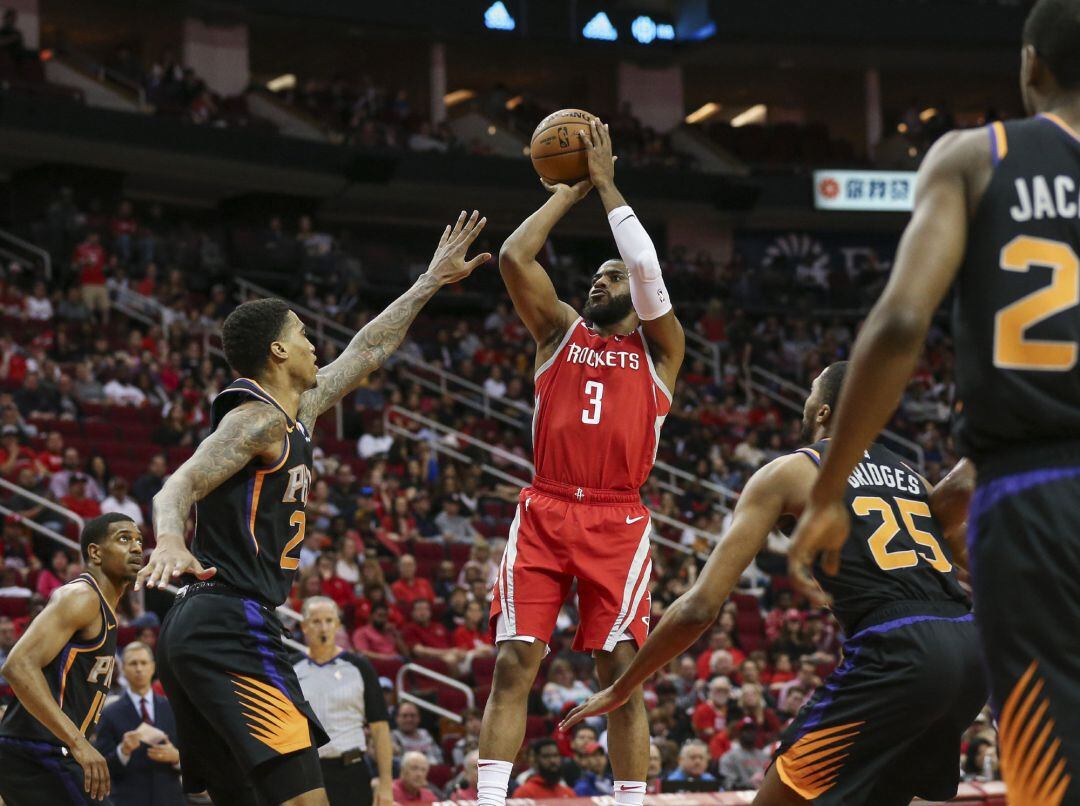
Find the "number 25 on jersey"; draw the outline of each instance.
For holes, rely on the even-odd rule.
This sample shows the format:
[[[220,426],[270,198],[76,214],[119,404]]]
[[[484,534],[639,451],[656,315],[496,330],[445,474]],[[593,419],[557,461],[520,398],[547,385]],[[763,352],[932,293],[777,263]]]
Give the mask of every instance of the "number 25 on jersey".
[[[862,518],[874,513],[881,517],[882,523],[868,539],[869,549],[881,570],[889,571],[916,566],[921,559],[939,572],[947,573],[953,568],[934,535],[917,527],[915,517],[931,518],[931,512],[926,502],[896,497],[892,500],[900,514],[899,522],[893,505],[880,496],[859,496],[852,503],[852,511]],[[909,549],[890,549],[889,545],[902,531],[906,532],[912,541],[928,551]]]
[[[600,422],[604,389],[603,383],[596,381],[587,381],[584,388],[584,393],[588,400],[589,408],[583,409],[581,419],[584,424],[592,425],[596,425]]]

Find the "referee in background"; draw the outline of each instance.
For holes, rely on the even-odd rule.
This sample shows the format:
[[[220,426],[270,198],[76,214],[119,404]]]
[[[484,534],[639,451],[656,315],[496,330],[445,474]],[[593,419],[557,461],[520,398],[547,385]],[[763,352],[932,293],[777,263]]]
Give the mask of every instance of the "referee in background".
[[[330,738],[330,742],[318,749],[327,795],[331,806],[393,806],[393,755],[387,707],[377,673],[367,659],[336,647],[335,638],[341,626],[338,608],[333,600],[318,595],[304,600],[302,629],[309,653],[294,665],[304,694]],[[364,727],[369,727],[378,771],[378,789],[373,793],[370,769],[366,761],[367,743]]]

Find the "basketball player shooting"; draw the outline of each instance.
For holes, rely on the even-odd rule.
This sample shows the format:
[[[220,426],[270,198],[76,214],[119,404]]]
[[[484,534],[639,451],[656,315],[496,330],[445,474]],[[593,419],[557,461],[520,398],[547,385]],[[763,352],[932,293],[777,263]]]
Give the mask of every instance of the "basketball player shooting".
[[[492,255],[483,253],[468,261],[465,254],[487,221],[462,212],[453,228],[446,227],[428,269],[410,289],[361,330],[336,360],[320,369],[303,324],[281,299],[262,299],[244,303],[231,313],[223,325],[222,340],[228,363],[240,377],[214,398],[211,415],[212,433],[166,483],[153,501],[157,545],[135,586],[157,587],[185,574],[189,581],[166,616],[158,643],[159,670],[176,716],[185,789],[191,793],[207,789],[216,804],[327,804],[316,747],[328,740],[303,694],[281,636],[282,630],[274,611],[286,599],[299,563],[299,551],[305,535],[305,505],[311,478],[312,438],[316,418],[352,391],[396,350],[419,311],[442,286],[465,279]],[[197,526],[190,552],[183,534],[190,507],[197,502]],[[391,781],[381,781],[375,803],[386,806],[392,802]]]
[[[536,342],[534,445],[535,479],[522,491],[495,590],[491,619],[498,646],[496,668],[480,739],[478,801],[485,806],[503,805],[512,766],[524,738],[527,699],[561,607],[576,579],[581,619],[572,648],[593,653],[600,683],[607,687],[627,667],[648,634],[651,522],[639,494],[654,462],[661,426],[668,411],[685,347],[683,330],[672,309],[652,241],[614,183],[614,160],[607,128],[595,119],[584,136],[590,177],[574,185],[544,185],[552,196],[507,239],[500,253],[500,271],[517,311]],[[605,261],[596,272],[581,316],[559,298],[549,277],[535,259],[556,223],[595,187],[603,203],[622,259]],[[609,717],[609,748],[615,779],[615,804],[643,804],[649,745],[646,714],[640,689]]]

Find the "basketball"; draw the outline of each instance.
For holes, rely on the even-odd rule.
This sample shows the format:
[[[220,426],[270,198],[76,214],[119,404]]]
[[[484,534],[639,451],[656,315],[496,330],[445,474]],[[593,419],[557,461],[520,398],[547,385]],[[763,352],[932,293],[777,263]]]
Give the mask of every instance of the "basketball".
[[[591,121],[595,116],[581,109],[563,109],[548,115],[538,125],[531,138],[530,154],[534,169],[546,182],[572,184],[588,177],[587,151],[580,134],[589,130]]]

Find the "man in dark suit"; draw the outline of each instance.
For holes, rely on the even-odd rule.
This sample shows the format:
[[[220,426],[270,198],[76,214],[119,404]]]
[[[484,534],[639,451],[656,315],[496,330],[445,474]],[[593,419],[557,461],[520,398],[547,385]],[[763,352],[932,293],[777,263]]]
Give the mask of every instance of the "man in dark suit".
[[[108,762],[112,781],[112,800],[116,806],[182,806],[186,803],[181,787],[174,715],[167,699],[154,693],[151,688],[155,667],[153,652],[148,645],[138,641],[127,644],[122,655],[122,670],[129,689],[117,700],[104,708],[94,741],[95,746]]]

